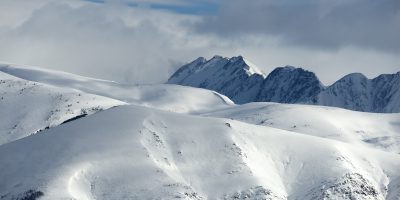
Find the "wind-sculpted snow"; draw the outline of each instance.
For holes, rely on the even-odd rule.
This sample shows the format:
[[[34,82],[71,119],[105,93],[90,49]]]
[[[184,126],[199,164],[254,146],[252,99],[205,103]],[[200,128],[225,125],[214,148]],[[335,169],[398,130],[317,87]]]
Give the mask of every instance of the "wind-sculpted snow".
[[[217,56],[209,60],[201,58],[183,66],[169,78],[168,83],[204,88],[216,91],[227,96],[237,103],[264,102],[292,103],[321,105],[338,107],[352,110],[369,112],[388,113],[400,112],[400,72],[393,74],[387,74],[381,75],[373,79],[368,79],[364,75],[357,73],[347,75],[330,86],[327,87],[322,84],[314,73],[303,69],[290,66],[276,68],[266,77],[256,66],[252,65],[242,57],[224,58]],[[254,73],[247,73],[252,70]]]

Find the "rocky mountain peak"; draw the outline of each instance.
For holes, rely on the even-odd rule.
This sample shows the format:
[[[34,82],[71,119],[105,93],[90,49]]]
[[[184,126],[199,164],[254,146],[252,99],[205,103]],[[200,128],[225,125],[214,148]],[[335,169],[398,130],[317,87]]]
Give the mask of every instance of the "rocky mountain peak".
[[[364,75],[360,73],[355,73],[349,74],[340,79],[333,84],[327,87],[323,85],[315,74],[305,69],[287,65],[283,67],[279,67],[275,69],[267,76],[255,65],[241,56],[229,58],[219,56],[215,56],[209,60],[201,57],[190,63],[183,66],[175,73],[171,77],[167,83],[177,84],[214,90],[227,96],[235,102],[240,104],[251,102],[269,102],[313,104],[339,107],[358,111],[377,112],[400,112],[400,72],[393,74],[383,74],[373,79],[369,79]]]

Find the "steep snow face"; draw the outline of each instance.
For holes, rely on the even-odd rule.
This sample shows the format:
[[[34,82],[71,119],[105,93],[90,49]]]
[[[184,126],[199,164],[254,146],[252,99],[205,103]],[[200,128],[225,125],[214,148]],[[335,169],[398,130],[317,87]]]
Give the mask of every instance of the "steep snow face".
[[[233,119],[253,124],[281,129],[303,134],[345,142],[358,146],[370,147],[389,152],[400,153],[400,113],[386,114],[368,113],[352,111],[339,108],[307,105],[284,104],[272,103],[258,102],[241,105],[203,114],[203,116],[209,116]]]
[[[28,193],[40,194],[42,199],[207,199],[358,199],[384,199],[391,196],[395,198],[399,190],[399,177],[400,157],[396,154],[379,151],[364,147],[355,147],[350,144],[267,127],[248,124],[232,120],[190,116],[161,111],[150,108],[129,105],[114,108],[59,126],[5,145],[0,145],[0,196],[7,199],[28,197]]]
[[[317,95],[324,89],[323,85],[321,83],[314,73],[304,70],[300,68],[295,68],[291,66],[277,68],[270,73],[264,81],[261,89],[255,101],[279,102],[282,103],[316,103],[317,99]]]
[[[358,73],[353,74],[349,74],[338,81],[319,94],[318,104],[322,105],[340,107],[353,110],[372,112],[400,112],[400,73],[394,74],[382,75],[370,80],[363,75]]]
[[[213,90],[223,94],[227,96],[237,103],[243,103],[253,101],[260,89],[263,80],[265,76],[255,65],[247,61],[241,56],[229,58],[225,58],[218,56],[216,56],[209,60],[205,60],[204,58],[199,58],[192,62],[182,67],[170,77],[167,83],[203,88]]]
[[[268,101],[286,103],[316,103],[319,92],[324,88],[314,73],[302,69],[289,66],[277,68],[266,77],[256,66],[247,60],[240,56],[228,59],[217,56],[208,61],[203,58],[199,58],[192,62],[182,67],[175,73],[171,76],[167,83],[183,85],[204,88],[216,91],[229,97],[235,102],[241,104],[256,101]]]
[[[0,145],[34,134],[45,129],[56,126],[66,121],[93,113],[116,106],[126,104],[120,101],[96,95],[89,94],[76,90],[51,86],[35,82],[28,81],[14,77],[10,75],[0,72],[0,114],[1,118],[0,123]]]
[[[372,90],[372,94],[374,101],[372,102],[372,106],[371,110],[381,112],[400,112],[400,72],[394,74],[387,74],[381,75],[371,80]]]
[[[320,94],[318,100],[321,105],[341,107],[344,108],[361,111],[372,111],[370,106],[372,101],[370,92],[372,87],[369,80],[362,74],[358,73],[354,73],[346,76],[341,79],[333,84]]]

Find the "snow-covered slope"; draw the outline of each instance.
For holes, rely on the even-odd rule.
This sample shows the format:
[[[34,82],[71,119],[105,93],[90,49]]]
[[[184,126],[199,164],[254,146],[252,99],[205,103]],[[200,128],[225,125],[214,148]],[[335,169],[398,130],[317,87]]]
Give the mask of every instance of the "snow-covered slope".
[[[91,114],[108,108],[124,104],[123,102],[116,100],[71,89],[56,87],[35,82],[28,81],[0,72],[0,114],[1,118],[0,123],[0,145],[9,142],[22,138],[48,128],[59,125],[65,121]]]
[[[225,58],[220,56],[216,56],[209,60],[201,57],[188,64],[183,66],[170,77],[167,83],[203,88],[213,90],[223,94],[229,97],[237,103],[243,103],[253,101],[255,97],[260,89],[263,80],[265,76],[256,66],[240,56],[231,58]]]
[[[272,103],[258,102],[246,104],[204,114],[204,116],[210,116],[228,118],[258,125],[272,127],[308,135],[336,140],[360,146],[360,145],[380,149],[386,151],[400,154],[400,113],[387,114],[369,113],[352,111],[339,108],[320,106]]]
[[[291,66],[279,67],[274,70],[266,77],[257,70],[248,70],[250,69],[259,69],[253,65],[247,65],[245,59],[239,56],[228,59],[227,58],[215,57],[208,61],[204,58],[200,58],[188,64],[183,66],[175,73],[171,77],[167,83],[177,84],[190,86],[204,88],[216,91],[229,97],[236,103],[261,102],[298,103],[331,106],[344,108],[358,111],[391,113],[396,112],[400,112],[400,72],[393,74],[387,74],[381,75],[371,80],[358,73],[350,74],[344,77],[332,85],[327,87],[323,86],[315,74],[300,68],[296,68]],[[248,71],[256,71],[252,73],[248,73]]]
[[[204,89],[187,87],[176,85],[158,84],[160,85],[145,85],[128,88],[123,96],[130,96],[124,99],[130,99],[129,103],[149,107],[180,113],[189,113],[191,114],[208,112],[217,109],[221,109],[230,107],[235,104],[227,97],[216,92]]]
[[[5,199],[29,197],[33,194],[45,199],[210,199],[394,199],[398,198],[400,184],[399,177],[400,157],[396,154],[351,145],[345,143],[272,128],[248,124],[230,120],[190,116],[130,105],[114,108],[56,127],[17,141],[0,146],[0,194]]]
[[[26,124],[49,128],[32,135],[29,129],[21,129],[22,137],[17,140],[13,139],[0,145],[0,200],[93,199],[251,199],[383,199],[394,200],[400,198],[400,158],[399,151],[400,114],[382,114],[364,113],[329,107],[268,103],[234,104],[225,96],[208,90],[168,84],[137,86],[120,84],[115,82],[88,78],[66,73],[31,68],[0,66],[1,85],[0,90],[5,98],[0,103],[5,121]],[[99,105],[105,110],[80,118],[82,108],[87,112],[97,111]],[[254,75],[257,71],[250,67],[247,72]],[[51,122],[46,120],[50,112],[53,116]],[[393,80],[388,77],[382,77],[385,81]],[[53,113],[54,108],[60,111]],[[71,109],[75,116],[70,115]]]
[[[231,100],[223,95],[209,90],[173,85],[164,84],[152,85],[144,85],[140,86],[134,85],[125,85],[110,81],[95,79],[58,71],[54,71],[37,68],[14,66],[4,65],[0,65],[0,72],[2,72],[27,80],[63,88],[72,88],[86,93],[103,96],[118,100],[127,103],[141,105],[171,111],[185,113],[210,111],[210,109],[223,108],[234,104]]]

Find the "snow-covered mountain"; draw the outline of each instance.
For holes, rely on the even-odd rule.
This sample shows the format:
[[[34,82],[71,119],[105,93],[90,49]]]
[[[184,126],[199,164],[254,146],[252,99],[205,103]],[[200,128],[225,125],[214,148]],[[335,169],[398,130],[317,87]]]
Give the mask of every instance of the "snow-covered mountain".
[[[23,137],[0,144],[0,200],[18,200],[75,199],[80,200],[105,199],[241,199],[304,200],[321,199],[380,199],[395,200],[400,198],[400,114],[365,113],[331,107],[260,102],[236,105],[225,96],[209,90],[168,84],[137,86],[89,78],[61,72],[32,68],[0,65],[0,93],[9,100],[0,103],[2,119],[18,123],[22,118],[25,127],[32,125],[46,126],[45,114],[53,108],[63,110],[56,115],[61,119],[72,119],[67,110],[70,103],[75,110],[102,105],[102,111],[69,120],[65,123],[57,123],[33,135],[30,129],[20,129]],[[1,129],[0,141],[9,136]],[[248,72],[249,78],[256,73],[263,76],[260,72]],[[54,94],[62,94],[62,99],[53,98]],[[36,108],[40,109],[40,115],[36,115]]]
[[[181,67],[178,71],[171,76],[167,83],[204,88],[216,91],[229,97],[236,103],[263,102],[295,103],[321,105],[339,107],[358,111],[375,112],[400,112],[400,71],[396,74],[389,74],[381,75],[373,79],[368,79],[364,75],[357,73],[347,75],[332,85],[326,87],[322,84],[314,73],[303,69],[290,66],[276,68],[267,77],[255,66],[247,61],[242,56],[230,58],[215,57],[209,60],[201,58]],[[248,71],[253,71],[253,73],[245,73]]]
[[[258,94],[253,101],[268,102],[293,103],[306,103],[311,104],[316,103],[318,99],[318,94],[325,88],[314,73],[304,70],[300,68],[296,68],[291,66],[277,68],[270,73],[263,82],[262,86]]]
[[[259,69],[241,56],[230,58],[226,58],[219,56],[215,56],[209,60],[201,57],[188,64],[184,65],[169,78],[168,83],[203,88],[213,90],[223,94],[231,98],[235,103],[244,103],[253,101],[260,89],[265,76]]]
[[[325,90],[319,94],[319,99],[318,104],[323,105],[347,108],[353,110],[375,112],[400,112],[400,72],[393,74],[384,74],[370,80],[362,74],[358,73],[349,74],[336,82]]]

